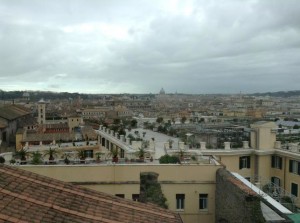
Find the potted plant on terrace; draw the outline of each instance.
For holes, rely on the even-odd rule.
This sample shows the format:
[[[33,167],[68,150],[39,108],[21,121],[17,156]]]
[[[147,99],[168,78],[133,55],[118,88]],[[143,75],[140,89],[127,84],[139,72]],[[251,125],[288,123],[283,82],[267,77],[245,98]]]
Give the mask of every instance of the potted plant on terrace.
[[[145,153],[146,153],[144,149],[145,148],[139,148],[139,150],[137,152],[137,156],[139,157],[139,161],[142,162],[144,162]]]
[[[61,157],[64,158],[64,163],[68,165],[69,163],[70,165],[70,159],[68,158],[71,158],[71,154],[69,153],[63,153],[65,154]]]
[[[85,163],[85,158],[86,158],[85,154],[85,150],[79,150],[77,155],[80,160],[80,163]]]
[[[180,149],[177,153],[178,153],[179,158],[181,162],[184,161],[184,157],[186,153],[184,150]]]
[[[38,165],[42,163],[43,162],[42,159],[42,154],[38,151],[33,152],[31,154],[32,158],[31,163],[34,165]]]
[[[170,139],[168,140],[169,146],[169,148],[172,149],[172,147],[174,140]]]
[[[59,152],[54,148],[51,148],[50,146],[49,150],[44,152],[44,156],[48,156],[49,164],[54,164],[55,157],[57,156]]]
[[[15,155],[20,158],[21,162],[20,164],[23,165],[21,164],[26,164],[27,162],[26,160],[28,156],[29,158],[30,154],[27,149],[22,148],[21,150],[17,151],[16,151]]]
[[[117,163],[118,161],[119,150],[117,148],[113,148],[110,153],[111,153],[112,158],[112,162],[113,162]]]
[[[96,162],[99,163],[101,162],[101,156],[105,153],[101,152],[97,152],[95,153],[96,157]]]

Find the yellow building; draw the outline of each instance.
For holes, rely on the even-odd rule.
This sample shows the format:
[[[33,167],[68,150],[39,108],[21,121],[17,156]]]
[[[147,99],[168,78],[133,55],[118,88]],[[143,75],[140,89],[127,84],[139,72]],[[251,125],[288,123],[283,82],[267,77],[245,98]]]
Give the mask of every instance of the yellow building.
[[[288,149],[281,147],[280,142],[276,141],[276,126],[274,122],[258,122],[250,126],[251,128],[250,149],[245,141],[244,143],[244,148],[238,149],[231,149],[230,146],[222,150],[202,150],[203,155],[213,155],[218,158],[218,161],[226,166],[227,169],[233,172],[236,172],[248,179],[253,183],[262,188],[271,182],[281,188],[285,195],[291,195],[294,199],[295,204],[300,208],[300,188],[300,147],[296,145],[292,146]]]
[[[161,185],[163,193],[167,199],[169,209],[180,213],[181,217],[184,222],[214,222],[215,210],[215,192],[216,172],[221,166],[212,159],[209,163],[192,164],[188,165],[172,164],[163,165],[157,164],[123,164],[115,165],[111,164],[89,165],[77,165],[61,166],[57,165],[49,166],[22,166],[21,168],[43,175],[49,176],[53,178],[68,182],[72,182],[77,185],[81,185],[88,188],[126,198],[136,200],[140,192],[140,173],[152,171],[159,174],[158,179]],[[205,204],[200,207],[199,202],[200,199],[206,199]]]
[[[68,124],[69,130],[70,132],[74,131],[74,128],[79,127],[83,122],[83,121],[82,117],[78,116],[72,116],[68,117]]]

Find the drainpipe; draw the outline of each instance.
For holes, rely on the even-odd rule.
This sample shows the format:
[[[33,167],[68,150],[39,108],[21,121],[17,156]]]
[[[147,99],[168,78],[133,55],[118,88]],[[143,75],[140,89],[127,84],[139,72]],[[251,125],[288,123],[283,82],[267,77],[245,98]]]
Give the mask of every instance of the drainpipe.
[[[284,179],[282,180],[284,180],[283,189],[286,190],[286,163],[287,159],[288,158],[284,157],[284,166],[283,164],[284,177],[283,175]]]

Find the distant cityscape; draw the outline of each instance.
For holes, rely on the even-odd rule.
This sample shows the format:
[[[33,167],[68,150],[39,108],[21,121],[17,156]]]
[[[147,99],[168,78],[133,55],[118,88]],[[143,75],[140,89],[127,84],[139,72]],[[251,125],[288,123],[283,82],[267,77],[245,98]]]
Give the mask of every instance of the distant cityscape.
[[[24,170],[61,181],[70,183],[110,195],[104,199],[126,199],[126,205],[136,205],[129,202],[151,203],[172,212],[167,215],[176,222],[190,223],[195,222],[292,222],[300,216],[300,91],[247,94],[207,94],[203,95],[181,94],[169,94],[162,88],[155,94],[90,94],[23,91],[0,92],[0,162],[10,167],[0,166],[2,172],[15,172],[13,176]],[[87,219],[102,219],[104,212],[99,211],[99,215],[85,215]],[[15,188],[3,184],[3,194],[7,190],[14,192]],[[35,205],[41,205],[41,201],[36,197]],[[138,207],[145,212],[144,205]]]

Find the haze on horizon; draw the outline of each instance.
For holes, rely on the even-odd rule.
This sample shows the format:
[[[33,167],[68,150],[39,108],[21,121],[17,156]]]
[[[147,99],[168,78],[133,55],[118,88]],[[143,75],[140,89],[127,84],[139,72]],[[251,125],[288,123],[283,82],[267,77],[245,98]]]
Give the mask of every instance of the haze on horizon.
[[[235,0],[219,1],[209,0],[193,1],[167,0],[163,1],[155,0],[98,1],[88,0],[51,0],[46,1],[34,0],[0,0],[0,90],[32,90],[66,92],[95,93],[157,93],[163,86],[167,93],[190,93],[194,94],[213,93],[248,93],[274,91],[299,90],[300,76],[300,0],[253,0],[241,1]]]

